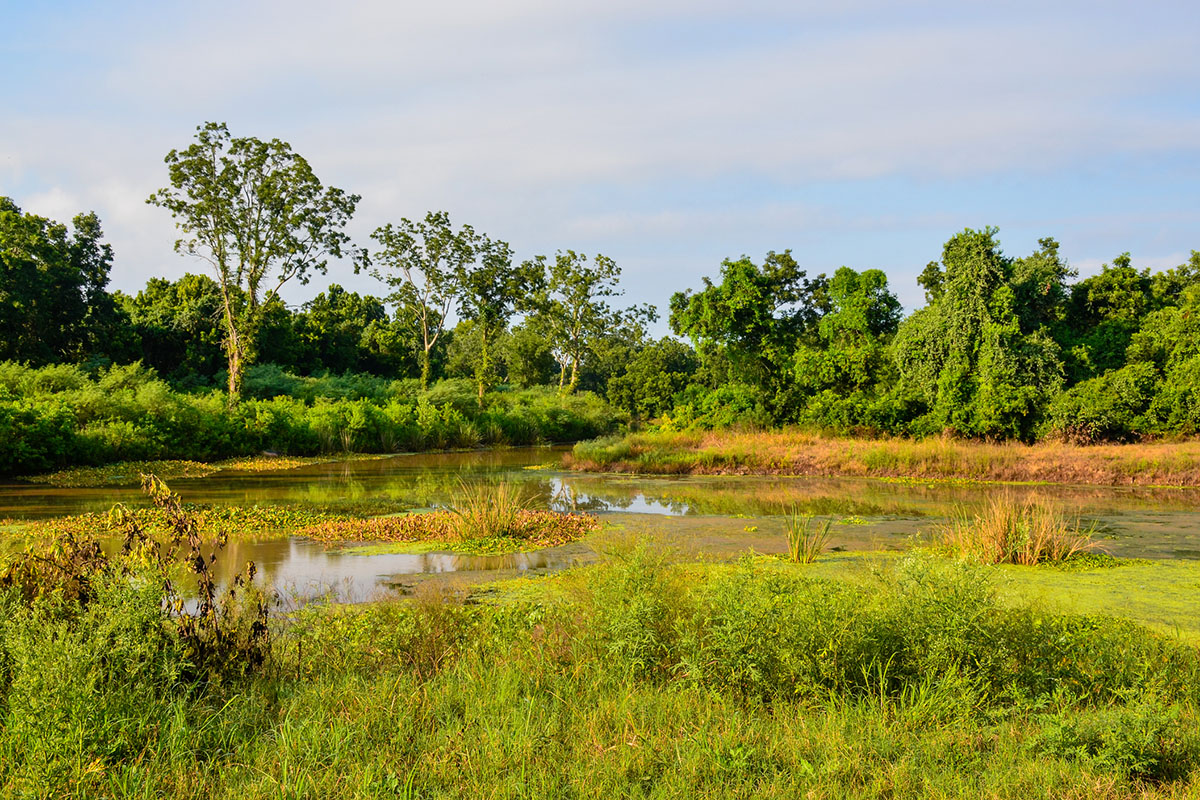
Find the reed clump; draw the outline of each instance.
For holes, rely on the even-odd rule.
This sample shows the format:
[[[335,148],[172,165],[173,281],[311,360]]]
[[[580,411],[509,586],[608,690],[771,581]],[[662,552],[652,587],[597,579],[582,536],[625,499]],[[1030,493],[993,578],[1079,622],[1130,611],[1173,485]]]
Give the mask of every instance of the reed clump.
[[[831,521],[816,523],[811,515],[801,513],[793,507],[787,514],[785,520],[785,533],[787,541],[787,552],[788,560],[794,563],[812,564],[825,549],[831,536]]]
[[[525,529],[521,524],[523,512],[528,511],[532,501],[516,485],[507,482],[470,484],[462,481],[449,509],[453,519],[452,530],[459,539],[510,538],[524,538]]]
[[[1043,501],[1029,499],[1019,502],[1010,496],[1001,496],[991,500],[983,511],[972,514],[961,510],[939,532],[939,543],[962,558],[989,564],[1017,564],[1030,566],[1048,562],[1059,563],[1094,549],[1097,545],[1093,538],[1094,528],[1084,527],[1078,518],[1069,517],[1061,510]]]

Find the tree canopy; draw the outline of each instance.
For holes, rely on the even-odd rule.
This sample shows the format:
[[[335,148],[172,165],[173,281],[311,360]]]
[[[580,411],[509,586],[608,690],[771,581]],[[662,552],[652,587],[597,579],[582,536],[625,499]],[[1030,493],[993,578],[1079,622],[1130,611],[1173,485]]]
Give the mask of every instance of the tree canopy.
[[[261,320],[263,303],[293,279],[305,284],[314,272],[325,273],[329,257],[340,257],[350,241],[344,230],[360,197],[321,184],[306,160],[280,139],[265,141],[252,137],[232,137],[225,123],[209,122],[197,128],[196,141],[183,150],[171,150],[166,157],[170,186],[153,193],[147,202],[168,209],[184,236],[175,242],[175,251],[203,259],[210,265],[221,290],[230,401],[241,397],[244,370],[254,359],[255,331]]]

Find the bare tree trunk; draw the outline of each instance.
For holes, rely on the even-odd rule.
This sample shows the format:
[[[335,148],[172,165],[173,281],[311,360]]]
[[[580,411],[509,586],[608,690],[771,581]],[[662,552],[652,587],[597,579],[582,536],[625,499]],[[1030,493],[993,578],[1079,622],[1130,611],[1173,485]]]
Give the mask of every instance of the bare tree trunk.
[[[224,348],[226,352],[228,371],[228,404],[231,409],[239,403],[243,393],[244,359],[244,346],[238,331],[234,316],[228,300],[226,298],[225,311],[225,318],[226,336],[224,342]]]
[[[489,366],[489,358],[487,328],[481,326],[481,356],[479,364],[476,371],[478,408],[482,410],[484,406],[484,400],[485,388]]]

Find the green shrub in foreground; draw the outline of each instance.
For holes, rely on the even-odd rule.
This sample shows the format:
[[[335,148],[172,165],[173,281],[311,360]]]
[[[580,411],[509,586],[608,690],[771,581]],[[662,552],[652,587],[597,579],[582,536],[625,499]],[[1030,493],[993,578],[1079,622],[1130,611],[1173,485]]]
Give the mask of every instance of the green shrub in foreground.
[[[343,796],[806,796],[906,797],[1163,796],[1185,792],[1200,761],[1196,708],[1199,681],[1196,649],[1110,619],[1052,615],[998,604],[983,570],[928,558],[911,558],[860,582],[818,581],[791,567],[750,562],[707,570],[703,580],[644,545],[615,552],[610,564],[568,576],[558,594],[523,593],[498,605],[470,603],[463,591],[426,587],[413,602],[305,609],[283,625],[269,664],[259,674],[179,691],[180,652],[159,632],[154,592],[129,582],[104,588],[83,615],[65,616],[48,606],[34,612],[8,597],[0,637],[0,794],[214,797]]]

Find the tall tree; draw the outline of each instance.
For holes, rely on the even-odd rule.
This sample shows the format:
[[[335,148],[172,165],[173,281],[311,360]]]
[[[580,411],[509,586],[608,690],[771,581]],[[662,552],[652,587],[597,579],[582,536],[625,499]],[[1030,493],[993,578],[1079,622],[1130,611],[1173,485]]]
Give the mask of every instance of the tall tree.
[[[484,394],[494,377],[493,352],[497,340],[506,329],[509,321],[516,312],[533,308],[530,298],[537,294],[543,275],[540,265],[528,262],[518,265],[513,264],[511,247],[505,242],[480,237],[476,250],[477,259],[473,265],[461,272],[459,316],[473,324],[473,333],[479,338],[479,352],[474,364],[479,408],[483,407]]]
[[[1059,349],[1042,324],[1031,330],[1033,324],[1053,318],[1037,292],[1023,291],[1022,284],[1032,275],[1043,277],[1062,273],[1048,240],[1042,241],[1042,249],[1022,265],[1002,254],[995,228],[959,232],[944,245],[941,267],[931,266],[923,276],[927,285],[941,288],[930,304],[912,315],[899,327],[892,348],[901,379],[931,412],[926,424],[943,430],[972,436],[1030,438],[1047,403],[1062,387],[1062,366]]]
[[[538,322],[550,343],[554,357],[560,366],[559,390],[566,394],[573,393],[578,384],[580,366],[589,356],[596,342],[618,319],[605,299],[623,294],[617,287],[621,270],[612,259],[598,253],[589,265],[587,255],[569,250],[557,252],[553,263],[539,255],[525,265],[527,270],[545,275],[545,283],[536,300]]]
[[[427,389],[431,370],[431,353],[444,332],[449,312],[462,295],[462,281],[465,268],[474,261],[481,240],[468,224],[455,231],[446,212],[429,212],[423,221],[414,222],[403,217],[398,225],[388,224],[376,229],[372,236],[382,247],[369,257],[364,256],[359,266],[369,266],[372,275],[388,284],[394,291],[385,299],[397,304],[401,315],[414,330],[421,343],[421,386]]]
[[[209,122],[197,128],[196,141],[183,150],[171,150],[165,158],[171,185],[152,194],[147,202],[168,209],[184,236],[175,243],[175,251],[208,261],[221,288],[230,403],[240,399],[245,368],[254,361],[254,341],[265,298],[277,295],[282,286],[293,279],[306,284],[313,272],[326,273],[328,257],[340,257],[350,244],[344,229],[360,198],[336,188],[323,186],[305,159],[279,138],[265,142],[253,137],[232,138],[225,124]]]

